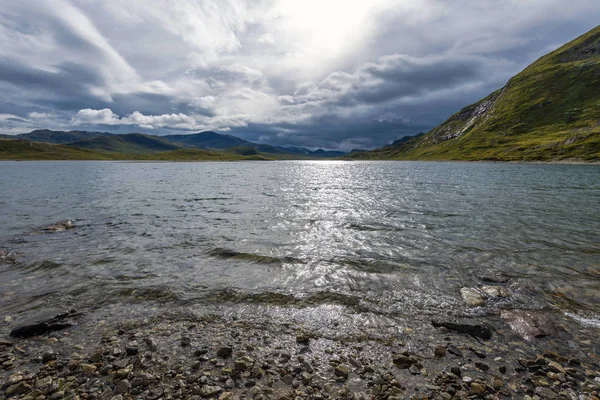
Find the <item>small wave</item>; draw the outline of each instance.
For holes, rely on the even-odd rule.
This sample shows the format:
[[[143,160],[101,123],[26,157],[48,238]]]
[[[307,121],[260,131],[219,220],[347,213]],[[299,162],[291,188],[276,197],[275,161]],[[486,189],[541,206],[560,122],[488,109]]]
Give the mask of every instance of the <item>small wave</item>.
[[[44,261],[24,266],[23,270],[24,269],[30,272],[44,271],[48,271],[56,269],[61,267],[64,264],[57,263],[53,261],[48,260],[44,260]]]
[[[226,259],[242,260],[256,263],[265,264],[302,263],[303,265],[304,261],[296,258],[287,256],[283,257],[274,257],[251,253],[238,252],[230,249],[221,248],[217,248],[207,252],[211,256]]]
[[[116,291],[115,295],[121,297],[125,297],[135,301],[155,301],[159,303],[166,303],[180,300],[180,298],[174,291],[169,288],[159,287],[142,287],[140,288],[126,288]]]
[[[286,306],[299,308],[312,307],[324,304],[336,304],[352,308],[358,307],[361,301],[358,297],[335,292],[323,291],[295,296],[295,295],[276,292],[264,292],[256,293],[240,291],[235,289],[226,289],[221,291],[214,293],[206,298],[206,300],[219,303],[254,303],[277,306]]]
[[[193,202],[210,201],[227,200],[231,200],[234,198],[230,197],[209,197],[205,198],[198,198],[184,199],[185,202]]]
[[[129,275],[119,274],[121,275],[116,275],[114,278],[115,280],[125,282],[130,281],[141,280],[145,279],[158,277],[159,276],[155,274],[139,275],[135,276]]]
[[[353,230],[367,232],[377,232],[381,231],[388,232],[397,232],[405,230],[403,227],[396,227],[385,225],[369,225],[355,224],[351,224],[347,226],[347,228]]]
[[[418,268],[417,262],[406,257],[398,256],[396,260],[374,260],[354,259],[340,258],[329,260],[327,261],[333,264],[339,264],[360,272],[383,274],[387,274],[400,272]]]
[[[580,324],[587,327],[600,328],[600,316],[597,315],[585,317],[568,311],[564,314],[574,320]]]

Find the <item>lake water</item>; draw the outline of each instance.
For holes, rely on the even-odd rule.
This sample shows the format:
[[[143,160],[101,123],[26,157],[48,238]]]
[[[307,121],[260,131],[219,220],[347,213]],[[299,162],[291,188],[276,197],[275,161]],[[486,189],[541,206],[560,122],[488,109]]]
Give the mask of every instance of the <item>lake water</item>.
[[[16,253],[15,264],[0,264],[0,315],[22,321],[49,310],[84,308],[108,313],[173,309],[285,320],[326,329],[387,330],[408,325],[410,321],[437,316],[493,316],[502,308],[558,309],[574,323],[591,330],[600,327],[600,166],[463,163],[292,161],[282,162],[190,163],[63,162],[0,162],[0,248]],[[489,299],[484,307],[468,307],[460,297],[460,287],[481,287],[491,275],[499,278],[511,293],[508,298]],[[73,218],[76,228],[63,232],[39,233],[39,228],[67,218]]]

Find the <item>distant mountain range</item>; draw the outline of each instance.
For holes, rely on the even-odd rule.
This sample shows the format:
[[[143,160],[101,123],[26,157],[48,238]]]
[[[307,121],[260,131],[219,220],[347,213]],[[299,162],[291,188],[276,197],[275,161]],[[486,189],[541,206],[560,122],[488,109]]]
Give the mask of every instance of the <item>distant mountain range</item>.
[[[464,108],[437,127],[426,133],[403,138],[386,147],[367,152],[353,152],[345,156],[350,159],[452,160],[543,161],[553,161],[569,159],[588,161],[600,161],[600,25],[575,40],[542,57],[511,79],[505,86],[476,103]]]
[[[138,133],[120,134],[114,134],[103,132],[68,131],[36,130],[31,132],[18,135],[0,135],[4,139],[20,140],[66,146],[73,148],[98,152],[139,155],[188,149],[211,150],[225,151],[243,156],[265,156],[269,158],[290,159],[321,159],[338,157],[347,153],[337,151],[327,151],[320,149],[313,151],[305,148],[295,147],[290,148],[253,143],[231,135],[222,134],[211,131],[189,134],[158,136]]]

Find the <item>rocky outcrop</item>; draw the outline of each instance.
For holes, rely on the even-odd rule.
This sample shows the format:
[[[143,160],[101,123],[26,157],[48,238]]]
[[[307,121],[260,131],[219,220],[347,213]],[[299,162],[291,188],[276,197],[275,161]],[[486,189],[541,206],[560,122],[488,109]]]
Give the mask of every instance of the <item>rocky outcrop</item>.
[[[600,55],[600,32],[599,34],[591,36],[581,43],[569,49],[559,56],[560,62],[564,63],[589,59],[596,57]]]
[[[478,123],[486,119],[492,115],[494,106],[503,91],[497,91],[476,104],[463,109],[444,124],[439,127],[426,136],[426,140],[429,145],[440,143],[449,140],[459,138]]]

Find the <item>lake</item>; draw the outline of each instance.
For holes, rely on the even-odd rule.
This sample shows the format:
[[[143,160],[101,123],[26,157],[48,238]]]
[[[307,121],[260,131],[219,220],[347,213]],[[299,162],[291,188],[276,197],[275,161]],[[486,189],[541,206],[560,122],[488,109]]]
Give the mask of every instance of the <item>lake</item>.
[[[285,162],[187,163],[72,162],[0,162],[0,248],[16,254],[14,264],[0,264],[0,312],[18,322],[56,311],[85,308],[102,315],[124,316],[167,309],[296,322],[326,332],[394,332],[417,320],[445,316],[459,317],[496,315],[501,308],[558,309],[570,323],[593,335],[598,333],[600,309],[600,166],[479,163],[293,161]],[[487,299],[483,307],[468,307],[461,298],[460,287],[479,287],[491,281],[503,284],[511,296]],[[56,233],[40,233],[39,228],[67,218],[73,219],[76,228]]]

